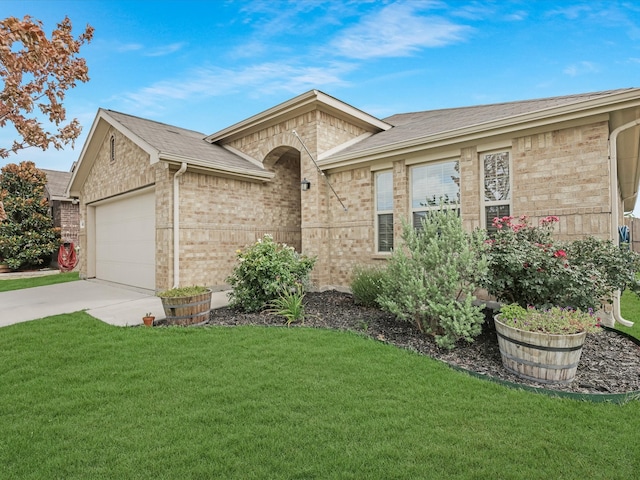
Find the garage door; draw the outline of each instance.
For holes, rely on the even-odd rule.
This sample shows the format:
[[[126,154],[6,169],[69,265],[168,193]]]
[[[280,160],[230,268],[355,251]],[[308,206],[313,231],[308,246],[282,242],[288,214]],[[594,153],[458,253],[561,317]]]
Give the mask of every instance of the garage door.
[[[133,196],[129,196],[96,206],[95,210],[96,240],[96,278],[109,281],[149,289],[155,289],[155,194],[153,190]]]

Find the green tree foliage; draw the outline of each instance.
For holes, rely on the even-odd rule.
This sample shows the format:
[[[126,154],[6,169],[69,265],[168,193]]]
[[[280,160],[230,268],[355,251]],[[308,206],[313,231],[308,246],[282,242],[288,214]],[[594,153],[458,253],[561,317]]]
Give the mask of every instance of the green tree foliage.
[[[35,167],[35,163],[26,161],[19,164],[9,164],[2,168],[0,175],[0,201],[3,205],[6,217],[0,224],[0,256],[9,267],[15,270],[25,267],[33,267],[45,264],[59,247],[60,243],[60,234],[59,229],[53,227],[53,222],[48,212],[48,204],[44,194],[46,182],[46,174]]]
[[[412,323],[422,332],[434,335],[439,346],[450,350],[460,338],[470,342],[480,333],[484,316],[481,309],[473,304],[475,287],[487,271],[487,262],[484,253],[484,231],[478,230],[471,234],[464,231],[461,220],[454,209],[441,209],[429,213],[423,220],[421,229],[416,229],[405,223],[403,227],[403,247],[394,251],[382,281],[383,287],[378,302],[382,307],[402,320]]]

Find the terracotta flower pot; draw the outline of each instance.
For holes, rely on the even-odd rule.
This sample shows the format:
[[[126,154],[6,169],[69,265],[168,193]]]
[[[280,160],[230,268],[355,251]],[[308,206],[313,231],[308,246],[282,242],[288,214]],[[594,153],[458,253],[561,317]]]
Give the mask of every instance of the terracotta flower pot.
[[[143,319],[144,325],[147,326],[153,326],[153,324],[155,317],[153,316],[144,316]]]

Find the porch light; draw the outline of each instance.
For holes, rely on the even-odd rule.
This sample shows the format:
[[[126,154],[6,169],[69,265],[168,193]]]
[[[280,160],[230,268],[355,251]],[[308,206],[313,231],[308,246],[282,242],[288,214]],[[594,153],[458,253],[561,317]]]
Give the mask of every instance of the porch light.
[[[301,183],[301,189],[302,191],[306,191],[310,189],[311,184],[312,183],[305,178],[304,178],[302,182]]]

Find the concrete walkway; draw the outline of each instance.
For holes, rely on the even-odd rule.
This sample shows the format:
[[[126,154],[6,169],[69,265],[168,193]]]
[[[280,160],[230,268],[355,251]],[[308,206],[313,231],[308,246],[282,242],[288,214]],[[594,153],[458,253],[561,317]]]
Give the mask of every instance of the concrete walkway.
[[[71,282],[6,292],[0,292],[0,327],[60,314],[86,310],[88,314],[107,323],[118,326],[141,325],[144,313],[151,312],[159,321],[165,318],[161,301],[153,292],[94,281],[80,281]],[[227,292],[223,291],[212,294],[212,308],[218,308],[228,304]]]

